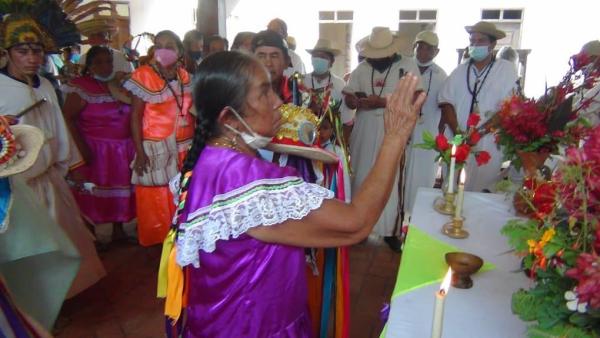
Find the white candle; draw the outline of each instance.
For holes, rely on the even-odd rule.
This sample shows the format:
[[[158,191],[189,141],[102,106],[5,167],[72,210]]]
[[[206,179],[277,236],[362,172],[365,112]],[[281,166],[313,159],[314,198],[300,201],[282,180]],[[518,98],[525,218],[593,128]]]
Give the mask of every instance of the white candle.
[[[449,179],[447,193],[452,194],[454,191],[454,182],[455,178],[454,177],[455,167],[455,163],[456,145],[452,145],[451,155],[450,168],[449,170],[448,181]]]
[[[452,270],[450,267],[443,281],[439,290],[435,294],[435,300],[434,315],[433,319],[431,337],[434,338],[441,338],[442,333],[443,321],[444,303],[445,297],[449,290],[451,279],[452,274]]]
[[[458,191],[456,201],[455,214],[455,218],[460,218],[461,216],[462,209],[464,198],[464,189],[466,178],[466,173],[464,169],[462,169],[460,175],[460,181],[458,187]]]

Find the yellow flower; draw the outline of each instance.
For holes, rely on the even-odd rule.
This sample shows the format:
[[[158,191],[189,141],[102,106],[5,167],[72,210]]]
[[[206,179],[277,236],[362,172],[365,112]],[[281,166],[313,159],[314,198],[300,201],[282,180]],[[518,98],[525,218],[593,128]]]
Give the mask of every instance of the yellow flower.
[[[554,229],[555,228],[551,228],[547,230],[546,230],[543,235],[541,241],[541,245],[542,247],[551,240],[554,236],[556,232]]]
[[[535,240],[531,239],[527,241],[527,243],[529,247],[529,253],[534,253],[537,243]]]

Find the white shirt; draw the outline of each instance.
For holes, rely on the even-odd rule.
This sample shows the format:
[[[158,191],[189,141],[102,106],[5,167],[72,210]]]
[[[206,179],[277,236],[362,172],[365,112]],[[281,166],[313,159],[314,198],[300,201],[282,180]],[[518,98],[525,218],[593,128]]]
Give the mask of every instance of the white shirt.
[[[129,73],[133,72],[134,68],[132,64],[128,60],[125,54],[118,50],[109,47],[112,53],[113,59],[113,68],[114,72],[118,72]],[[85,66],[87,56],[87,52],[80,57],[79,64]]]
[[[301,73],[299,74],[304,74],[306,73],[305,66],[299,55],[297,53],[290,49],[288,49],[288,55],[289,55],[292,66],[284,70],[284,76],[289,77],[296,72]]]
[[[327,87],[330,82],[332,86],[331,97],[336,101],[342,100],[342,91],[346,83],[339,77],[335,75],[330,72],[329,76],[325,76],[324,78],[320,79],[313,77],[313,73],[311,73],[304,75],[303,84],[305,87],[313,89],[321,89]]]
[[[490,69],[486,78],[485,69],[478,75],[475,66],[470,66],[469,62],[460,65],[452,72],[443,85],[438,96],[438,104],[447,103],[452,105],[456,111],[459,129],[465,130],[472,99],[472,93],[477,76],[480,75],[480,83],[478,87],[477,101],[481,119],[480,125],[486,122],[500,107],[502,102],[512,94],[517,88],[518,77],[514,65],[508,61],[501,59],[496,59]],[[471,191],[480,191],[484,189],[495,190],[495,185],[500,178],[500,169],[502,162],[502,153],[495,144],[493,135],[487,134],[472,151],[483,150],[488,151],[492,158],[488,164],[478,168],[472,155],[469,156],[467,168],[467,182],[464,189]],[[467,85],[467,71],[469,76],[469,89]],[[451,132],[446,128],[446,133],[449,137]]]

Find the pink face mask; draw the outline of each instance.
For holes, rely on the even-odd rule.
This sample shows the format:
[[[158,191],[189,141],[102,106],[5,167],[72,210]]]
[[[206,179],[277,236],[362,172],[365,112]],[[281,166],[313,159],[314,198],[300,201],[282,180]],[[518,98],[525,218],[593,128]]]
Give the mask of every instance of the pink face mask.
[[[160,48],[161,49],[156,49],[154,53],[155,59],[164,67],[166,67],[172,65],[176,62],[178,58],[178,53],[170,49]]]

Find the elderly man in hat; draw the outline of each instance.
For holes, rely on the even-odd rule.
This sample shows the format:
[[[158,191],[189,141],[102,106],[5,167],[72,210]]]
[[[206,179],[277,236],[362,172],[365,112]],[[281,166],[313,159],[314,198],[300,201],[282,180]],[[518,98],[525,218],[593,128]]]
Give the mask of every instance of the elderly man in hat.
[[[505,33],[497,28],[493,23],[481,21],[474,25],[464,27],[470,36],[470,43],[468,50],[470,58],[468,62],[461,64],[450,74],[439,93],[438,102],[442,112],[439,127],[440,132],[445,132],[448,137],[466,130],[467,120],[472,113],[481,114],[481,123],[476,127],[485,129],[488,119],[499,109],[502,102],[517,90],[518,77],[514,65],[508,61],[495,58],[494,49],[498,40],[505,37]],[[469,157],[466,168],[468,178],[465,189],[472,191],[493,190],[501,177],[502,154],[495,144],[493,135],[486,133],[477,144],[477,150],[484,150],[491,154],[491,159],[487,165],[478,167],[473,157]]]
[[[46,29],[31,18],[20,14],[10,14],[0,25],[0,47],[7,51],[8,65],[0,70],[0,115],[18,117],[19,123],[37,127],[44,132],[45,142],[34,164],[19,175],[35,193],[40,203],[46,207],[52,217],[63,229],[77,248],[82,257],[81,267],[71,287],[68,296],[73,296],[94,284],[105,275],[105,271],[99,259],[94,246],[94,237],[84,225],[76,202],[65,179],[68,171],[82,164],[81,157],[66,126],[54,89],[49,81],[37,75],[43,61],[46,50],[57,50],[53,40],[45,33]]]
[[[284,103],[291,103],[293,98],[292,86],[288,77],[283,74],[290,61],[289,52],[286,44],[281,35],[270,30],[266,30],[258,33],[252,40],[252,50],[255,55],[263,64],[267,69],[270,75],[272,87]]]
[[[413,47],[416,60],[422,79],[427,98],[420,112],[419,118],[412,135],[410,145],[407,149],[405,170],[406,182],[404,189],[404,210],[405,214],[412,210],[418,187],[433,187],[435,181],[436,167],[434,163],[436,156],[435,152],[414,147],[414,144],[421,143],[423,131],[427,131],[434,134],[437,129],[441,112],[437,102],[437,96],[441,87],[447,76],[446,72],[433,61],[439,52],[439,40],[437,34],[431,31],[423,31],[417,34]]]
[[[357,189],[365,179],[375,162],[378,150],[381,145],[384,133],[383,113],[386,105],[386,95],[392,93],[399,79],[409,72],[420,78],[420,72],[413,58],[400,55],[400,51],[404,47],[402,39],[395,35],[386,27],[375,27],[368,38],[361,45],[361,54],[365,58],[351,74],[348,85],[344,88],[345,102],[350,109],[357,109],[354,125],[350,139],[350,147],[354,176],[352,186],[353,190]],[[401,197],[398,188],[400,176],[398,173],[392,192],[383,212],[374,229],[374,233],[383,237],[392,250],[401,252],[401,243],[395,235],[396,224],[399,222]]]

